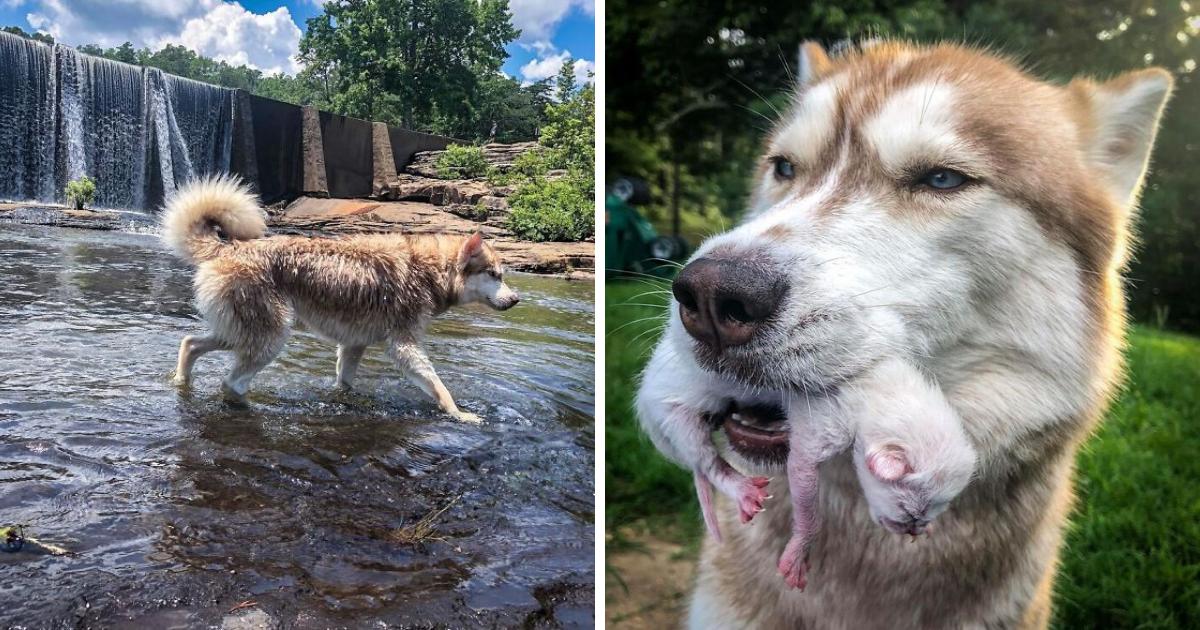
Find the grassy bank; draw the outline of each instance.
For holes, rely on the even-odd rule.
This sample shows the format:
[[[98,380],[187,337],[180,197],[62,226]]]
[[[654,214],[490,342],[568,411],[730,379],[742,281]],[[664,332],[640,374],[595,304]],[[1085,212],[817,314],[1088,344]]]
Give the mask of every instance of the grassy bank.
[[[1078,505],[1073,518],[1057,584],[1055,628],[1124,628],[1155,629],[1200,627],[1200,339],[1134,327],[1129,354],[1130,382],[1078,459]],[[606,287],[606,523],[611,548],[620,549],[627,528],[648,525],[655,533],[684,542],[697,542],[702,532],[689,474],[662,459],[638,431],[630,410],[638,374],[655,342],[667,294],[646,292],[663,290],[640,282],[611,282]]]

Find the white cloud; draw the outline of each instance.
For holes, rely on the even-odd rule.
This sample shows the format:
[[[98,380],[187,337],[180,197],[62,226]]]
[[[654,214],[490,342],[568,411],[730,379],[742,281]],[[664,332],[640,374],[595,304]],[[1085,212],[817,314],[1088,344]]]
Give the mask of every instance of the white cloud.
[[[523,65],[519,70],[526,83],[555,77],[567,59],[571,57],[570,51],[562,51],[561,53],[551,54],[534,59]],[[587,73],[595,71],[595,62],[578,58],[573,65],[577,84],[581,85],[586,82],[593,82],[595,78],[589,78]]]
[[[302,34],[285,6],[265,14],[254,14],[237,4],[223,4],[202,16],[188,20],[178,34],[161,37],[152,47],[162,47],[169,43],[185,46],[206,56],[235,65],[249,65],[270,74],[285,72],[293,73],[299,70],[297,62],[298,44]]]
[[[25,17],[33,29],[53,35],[56,40],[72,45],[93,44],[111,48],[129,40],[135,47],[148,47],[155,51],[169,44],[183,45],[203,55],[234,64],[246,64],[268,73],[298,71],[296,58],[301,32],[285,6],[265,14],[255,14],[245,9],[240,3],[217,0],[28,0],[34,10]]]
[[[558,24],[563,20],[573,7],[577,7],[590,15],[595,15],[595,0],[510,0],[509,6],[513,16],[513,25],[522,32],[519,42],[528,47],[534,47],[540,42],[547,42],[556,30]]]

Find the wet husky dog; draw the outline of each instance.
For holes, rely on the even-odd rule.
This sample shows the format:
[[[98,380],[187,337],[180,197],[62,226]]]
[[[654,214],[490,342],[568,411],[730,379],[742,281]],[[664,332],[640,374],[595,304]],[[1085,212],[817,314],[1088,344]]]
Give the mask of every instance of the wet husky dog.
[[[293,316],[316,333],[338,343],[337,383],[349,389],[367,345],[384,342],[405,374],[449,414],[466,421],[479,421],[475,415],[459,410],[421,346],[424,331],[431,318],[456,305],[480,302],[502,311],[516,305],[519,296],[504,283],[500,258],[478,233],[470,237],[434,235],[387,235],[353,236],[332,239],[283,236],[264,238],[266,227],[257,200],[233,178],[225,177],[195,182],[169,198],[163,215],[164,239],[178,255],[197,266],[194,283],[197,308],[212,330],[207,335],[182,339],[174,381],[181,386],[189,383],[196,358],[218,349],[233,352],[237,360],[224,381],[226,392],[243,400],[254,376],[274,359],[285,343]]]
[[[1040,628],[1048,625],[1055,567],[1070,504],[1074,453],[1104,410],[1120,377],[1125,318],[1120,274],[1126,265],[1129,232],[1154,137],[1173,80],[1164,70],[1146,68],[1103,83],[1080,79],[1065,85],[1045,84],[994,55],[953,45],[922,47],[886,42],[830,57],[814,43],[802,47],[800,81],[794,104],[769,137],[743,224],[704,243],[688,264],[705,266],[676,291],[667,330],[643,377],[639,398],[640,421],[659,447],[674,458],[712,429],[720,457],[741,479],[774,478],[760,494],[732,488],[761,501],[765,510],[743,525],[747,510],[717,496],[717,511],[725,543],[706,542],[689,616],[692,628]],[[856,473],[855,452],[843,452],[820,467],[815,516],[823,524],[810,541],[807,592],[792,590],[779,578],[776,561],[794,533],[785,474],[790,442],[806,435],[787,426],[799,400],[836,401],[877,371],[876,366],[893,359],[912,365],[948,404],[977,455],[975,476],[939,518],[936,532],[914,544],[878,525]],[[903,395],[878,400],[871,408],[916,419]],[[688,416],[671,415],[672,405],[640,404],[665,392],[689,408]]]

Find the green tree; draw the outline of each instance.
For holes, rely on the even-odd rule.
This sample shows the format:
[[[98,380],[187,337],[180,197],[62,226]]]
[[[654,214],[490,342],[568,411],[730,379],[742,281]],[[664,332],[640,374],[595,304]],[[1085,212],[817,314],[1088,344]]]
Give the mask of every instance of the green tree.
[[[436,131],[474,118],[472,101],[483,78],[497,72],[507,56],[503,48],[520,34],[512,25],[507,0],[355,0],[347,2],[326,4],[324,14],[308,20],[308,29],[300,45],[303,61],[332,83],[330,104],[337,113],[375,120],[397,123],[409,128]]]
[[[544,127],[540,142],[550,149],[550,163],[553,168],[579,169],[586,175],[595,175],[595,86],[591,82],[578,89],[576,85],[574,59],[566,59],[556,77],[556,95],[559,102],[550,104],[546,108],[548,122]]]
[[[47,34],[41,33],[30,33],[25,31],[21,28],[16,26],[10,26],[1,28],[0,31],[5,32],[48,44],[54,45],[55,41],[53,37]]]

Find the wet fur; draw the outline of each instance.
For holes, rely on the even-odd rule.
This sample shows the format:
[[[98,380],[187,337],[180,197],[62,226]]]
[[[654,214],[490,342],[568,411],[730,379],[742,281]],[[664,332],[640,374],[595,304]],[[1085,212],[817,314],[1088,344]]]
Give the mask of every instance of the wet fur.
[[[257,201],[241,184],[230,178],[216,178],[191,184],[169,200],[163,216],[164,238],[179,255],[196,265],[195,294],[197,308],[212,330],[209,334],[182,340],[175,380],[180,385],[189,384],[195,359],[217,349],[235,353],[236,361],[223,385],[236,398],[244,397],[255,374],[272,361],[285,344],[293,318],[302,321],[310,330],[338,344],[337,380],[342,387],[350,388],[365,347],[383,341],[404,372],[448,413],[469,421],[476,418],[458,409],[420,346],[430,319],[457,304],[481,301],[501,310],[516,304],[517,296],[503,283],[501,262],[496,252],[476,235],[471,237],[436,235],[378,235],[319,238],[284,236],[261,238],[266,230]]]
[[[1125,316],[1121,286],[1134,210],[1171,79],[1162,69],[1141,70],[1102,84],[1081,78],[1063,87],[1039,81],[998,56],[953,45],[924,47],[886,41],[830,59],[816,45],[805,46],[795,104],[767,140],[747,218],[740,226],[703,244],[694,256],[753,257],[789,276],[791,291],[775,318],[753,341],[717,355],[689,339],[674,308],[659,349],[671,348],[643,374],[642,391],[668,390],[701,413],[715,400],[835,391],[889,356],[907,356],[934,382],[957,415],[978,455],[978,475],[939,520],[935,534],[914,545],[875,524],[861,489],[851,452],[836,456],[821,468],[817,511],[822,525],[811,546],[810,586],[804,594],[786,589],[774,562],[793,533],[786,484],[772,482],[765,512],[743,527],[731,505],[716,497],[724,545],[706,542],[688,622],[691,628],[971,628],[1045,628],[1050,621],[1053,579],[1070,504],[1075,450],[1098,421],[1120,379]],[[978,182],[948,196],[910,184],[923,168],[953,166]],[[641,422],[657,445],[676,446],[678,423],[640,404]],[[718,452],[743,474],[779,476],[780,468],[745,459],[721,442]],[[783,182],[773,175],[773,160],[781,156],[795,164],[795,177]]]

